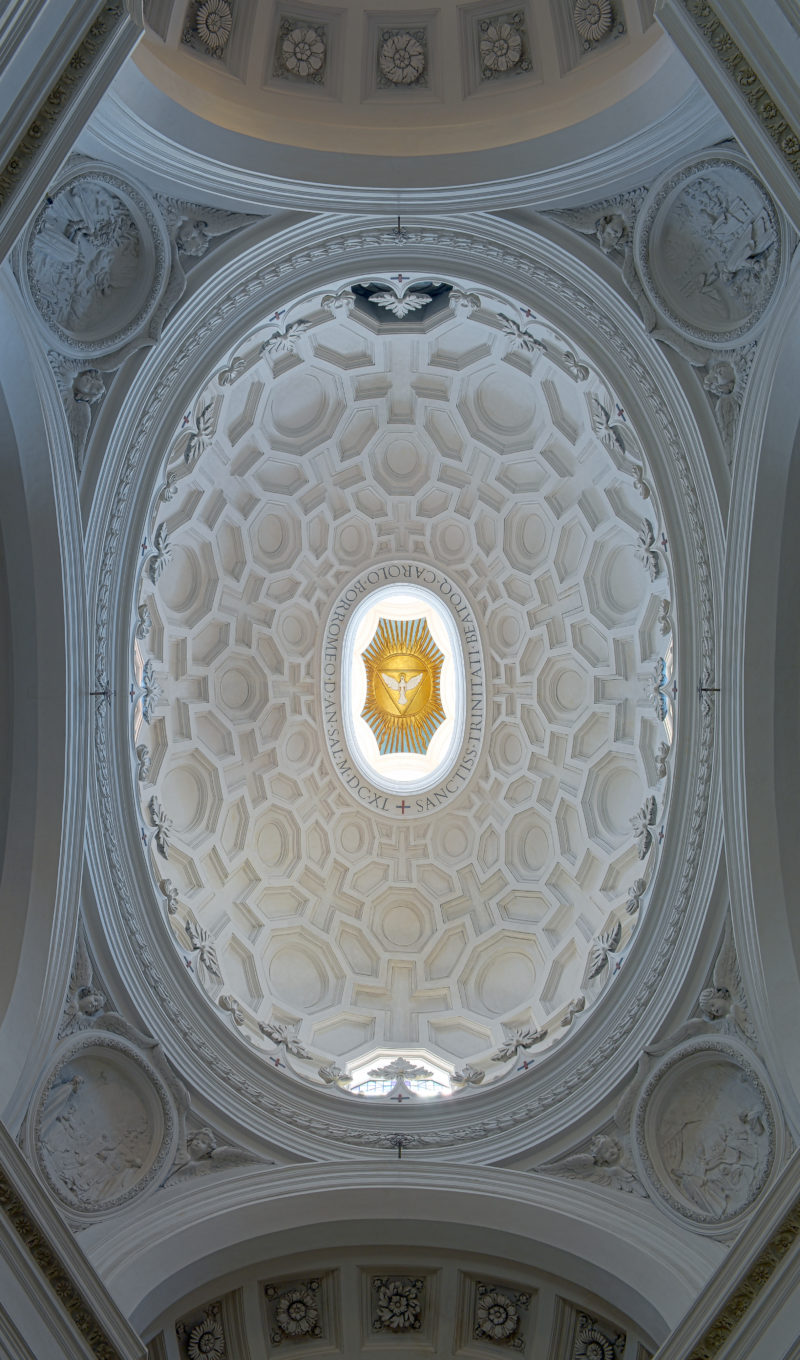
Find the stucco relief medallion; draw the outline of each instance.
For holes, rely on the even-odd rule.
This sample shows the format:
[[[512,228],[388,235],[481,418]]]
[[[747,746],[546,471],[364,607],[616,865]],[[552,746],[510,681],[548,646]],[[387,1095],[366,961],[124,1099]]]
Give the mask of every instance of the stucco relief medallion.
[[[655,183],[645,200],[637,220],[634,241],[635,265],[647,295],[656,311],[683,336],[716,348],[742,341],[758,328],[789,265],[781,216],[769,193],[744,159],[723,148],[692,160]]]
[[[75,1213],[92,1215],[117,1208],[155,1183],[174,1155],[178,1131],[175,1107],[159,1075],[135,1048],[119,1036],[97,1032],[75,1034],[66,1042],[36,1101],[32,1128],[34,1157],[45,1180],[62,1204]]]
[[[414,562],[385,563],[360,574],[341,592],[330,613],[324,635],[321,663],[322,705],[328,752],[340,780],[361,805],[379,813],[400,818],[425,816],[460,795],[476,767],[483,735],[485,691],[482,649],[474,613],[463,592],[437,568]]]
[[[164,292],[171,255],[165,225],[146,195],[113,169],[94,162],[78,162],[55,184],[28,231],[22,251],[22,282],[50,336],[64,352],[74,355],[107,354],[116,350],[146,325]]]
[[[712,1228],[733,1222],[751,1206],[764,1187],[777,1160],[778,1133],[766,1079],[751,1052],[734,1041],[705,1037],[686,1042],[664,1059],[652,1073],[639,1096],[633,1122],[635,1152],[641,1175],[651,1193],[682,1218]]]

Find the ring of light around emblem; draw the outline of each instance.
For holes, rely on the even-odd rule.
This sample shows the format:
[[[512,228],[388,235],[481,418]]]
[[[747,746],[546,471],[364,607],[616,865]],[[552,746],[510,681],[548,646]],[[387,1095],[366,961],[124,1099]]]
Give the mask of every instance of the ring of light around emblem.
[[[438,569],[418,563],[397,562],[381,565],[361,573],[340,594],[331,611],[324,635],[321,664],[323,718],[329,755],[339,778],[358,803],[384,815],[403,817],[423,816],[454,800],[463,791],[478,763],[484,726],[485,688],[482,649],[474,612],[463,591]]]

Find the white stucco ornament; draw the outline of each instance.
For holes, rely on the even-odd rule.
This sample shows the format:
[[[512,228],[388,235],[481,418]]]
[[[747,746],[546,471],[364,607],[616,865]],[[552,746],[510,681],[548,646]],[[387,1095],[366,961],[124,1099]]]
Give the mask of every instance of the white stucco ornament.
[[[641,1177],[652,1195],[667,1209],[701,1228],[712,1228],[737,1221],[756,1201],[780,1158],[779,1137],[768,1080],[756,1057],[737,1039],[703,1035],[677,1046],[659,1062],[641,1089],[633,1119],[634,1149]]]
[[[519,62],[522,52],[522,40],[520,32],[508,22],[490,22],[484,27],[480,41],[480,56],[482,64],[491,71],[504,72],[512,68]]]
[[[389,35],[381,44],[379,56],[379,64],[381,72],[387,80],[396,85],[409,85],[415,83],[422,75],[425,69],[425,50],[422,43],[414,36],[406,31]]]
[[[757,332],[788,270],[785,228],[781,212],[748,162],[735,152],[722,147],[691,158],[656,181],[643,203],[636,222],[633,247],[635,268],[649,300],[658,315],[682,337],[713,349],[743,342]]]
[[[576,0],[573,13],[575,27],[582,38],[591,43],[598,42],[610,31],[613,21],[613,12],[610,0]]]
[[[141,333],[155,314],[169,275],[170,255],[166,227],[149,195],[110,166],[74,158],[62,172],[27,230],[19,250],[18,263],[21,286],[48,335],[49,342],[69,356],[108,355]],[[79,395],[84,401],[92,394],[83,389]]]
[[[320,33],[312,26],[293,28],[283,40],[281,48],[281,61],[286,70],[299,77],[306,78],[313,76],[321,70],[325,57],[325,43]]]
[[[166,896],[164,854],[154,836],[146,848],[157,902],[181,961],[213,1005],[217,1023],[284,1074],[310,1082],[340,1101],[410,1099],[372,1076],[371,1069],[398,1059],[442,1073],[434,1093],[461,1099],[538,1065],[552,1045],[575,1039],[639,933],[661,860],[676,757],[657,763],[675,717],[663,607],[674,595],[667,528],[640,438],[623,406],[575,343],[506,297],[454,283],[436,310],[396,319],[382,308],[355,305],[352,276],[297,299],[281,319],[281,333],[301,336],[294,352],[275,352],[273,316],[217,356],[173,430],[157,482],[175,495],[155,502],[137,540],[139,587],[132,602],[131,772],[142,813],[136,834],[166,829],[171,897]],[[643,475],[649,485],[646,563],[638,559]],[[409,290],[432,292],[430,275],[402,278]],[[150,753],[148,782],[139,781],[138,745]],[[399,281],[387,272],[368,281],[387,292]],[[648,686],[660,657],[658,712]],[[137,631],[145,608],[152,624],[143,638]]]
[[[204,46],[214,55],[220,55],[228,43],[232,28],[232,11],[228,0],[206,0],[198,6],[195,18],[195,26],[197,34]]]

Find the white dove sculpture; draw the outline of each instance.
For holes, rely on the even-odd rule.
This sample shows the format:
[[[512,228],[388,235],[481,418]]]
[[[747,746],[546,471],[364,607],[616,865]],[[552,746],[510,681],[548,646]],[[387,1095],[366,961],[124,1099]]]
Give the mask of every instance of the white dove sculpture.
[[[388,688],[397,694],[397,702],[404,707],[407,703],[411,692],[422,682],[424,672],[421,672],[410,679],[406,678],[405,672],[401,672],[397,679],[388,673],[381,672],[381,677]]]

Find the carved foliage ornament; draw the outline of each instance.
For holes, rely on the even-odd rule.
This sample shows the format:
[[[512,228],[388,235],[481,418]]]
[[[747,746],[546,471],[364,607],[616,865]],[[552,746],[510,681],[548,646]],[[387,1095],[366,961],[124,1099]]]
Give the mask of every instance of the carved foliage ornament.
[[[230,0],[200,0],[192,8],[183,36],[183,42],[213,57],[221,59],[230,40],[233,24],[233,12]]]
[[[0,204],[4,205],[14,191],[22,175],[28,172],[29,164],[45,150],[60,118],[64,115],[81,88],[85,86],[92,69],[100,59],[121,24],[129,22],[130,16],[127,6],[122,0],[107,0],[76,48],[71,54],[12,154],[0,171]]]
[[[431,295],[417,290],[408,290],[402,295],[389,290],[373,292],[369,298],[370,303],[390,312],[399,319],[405,318],[408,314],[421,309],[431,302]]]
[[[321,84],[324,80],[327,46],[327,30],[325,25],[319,24],[313,26],[301,19],[286,17],[281,21],[276,50],[276,74],[314,83]]]
[[[321,1301],[320,1297],[321,1283],[319,1279],[311,1279],[288,1286],[268,1285],[264,1291],[271,1304],[271,1316],[273,1324],[272,1343],[277,1344],[288,1338],[319,1337],[322,1333],[320,1317]]]
[[[4,1171],[0,1168],[0,1208],[36,1263],[36,1269],[44,1274],[61,1303],[98,1360],[122,1360],[120,1351],[110,1339],[50,1242],[30,1216],[26,1206],[13,1188]]]
[[[372,1283],[375,1294],[375,1309],[372,1325],[374,1331],[386,1330],[396,1333],[419,1329],[421,1325],[422,1294],[424,1286],[424,1279],[374,1277]]]
[[[426,37],[425,30],[405,31],[384,30],[381,34],[378,61],[380,73],[386,83],[396,86],[406,86],[419,83],[426,69]]]
[[[684,6],[696,25],[713,55],[750,105],[792,173],[800,180],[800,135],[788,120],[780,104],[769,89],[765,86],[707,0],[683,0]]]
[[[614,21],[614,15],[610,0],[576,0],[573,12],[573,18],[575,26],[580,36],[590,45],[598,42],[610,32]]]

